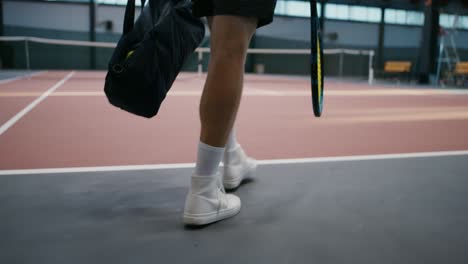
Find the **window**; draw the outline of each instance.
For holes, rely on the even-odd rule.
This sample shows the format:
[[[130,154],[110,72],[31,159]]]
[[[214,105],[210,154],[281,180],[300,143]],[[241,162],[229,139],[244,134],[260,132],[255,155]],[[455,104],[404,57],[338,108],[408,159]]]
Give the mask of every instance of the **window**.
[[[380,22],[381,18],[381,8],[359,6],[355,6],[336,4],[327,4],[325,7],[325,14],[327,18],[342,20],[358,21],[365,22]]]
[[[348,5],[347,5],[327,4],[325,7],[325,14],[326,18],[337,19],[344,20],[348,20],[349,16],[348,11]]]
[[[368,8],[368,21],[371,22],[376,22],[380,23],[382,15],[382,10],[379,8]]]
[[[127,0],[95,0],[98,4],[102,4],[119,5],[125,5],[127,4]],[[141,0],[135,0],[135,5],[137,6],[141,6]]]
[[[453,15],[445,14],[441,14],[439,18],[439,23],[442,27],[446,27],[449,28],[453,27],[455,20],[455,16]]]
[[[354,6],[350,6],[349,9],[348,14],[349,12],[349,19],[355,20],[358,21],[367,21],[367,9],[366,7]]]
[[[439,20],[439,22],[440,26],[448,28],[453,28],[454,23],[456,28],[461,29],[468,29],[468,16],[458,16],[458,19],[456,15],[449,14],[441,14]]]
[[[407,24],[412,25],[423,25],[424,23],[424,15],[422,12],[408,11],[407,10],[406,22]]]
[[[386,9],[385,13],[385,17],[384,19],[385,23],[392,24],[413,25],[423,25],[424,23],[424,15],[422,12],[393,9]]]
[[[462,17],[461,18],[461,24],[460,22],[461,28],[466,29],[468,29],[468,16],[464,16]]]
[[[276,5],[275,14],[280,15],[292,16],[299,17],[310,17],[310,6],[309,2],[303,1],[291,1],[279,0]],[[317,7],[318,15],[321,16],[321,6],[318,2]]]
[[[94,1],[98,4],[120,5],[125,5],[127,4],[127,0],[96,0]],[[65,1],[79,3],[85,3],[89,4],[91,2],[88,0],[46,0],[44,1],[54,2],[61,1]],[[135,0],[135,5],[137,6],[141,6],[141,0]]]
[[[349,9],[349,20],[368,22],[380,22],[381,18],[381,9],[379,8],[366,7],[358,6],[350,6]]]

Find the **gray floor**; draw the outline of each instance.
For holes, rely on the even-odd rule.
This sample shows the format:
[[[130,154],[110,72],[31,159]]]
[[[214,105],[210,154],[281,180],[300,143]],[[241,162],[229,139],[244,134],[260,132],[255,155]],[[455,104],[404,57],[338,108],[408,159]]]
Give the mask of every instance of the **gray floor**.
[[[9,176],[0,176],[0,263],[192,263],[399,263],[468,263],[468,156],[445,157],[284,165],[260,166],[257,180],[241,187],[236,193],[243,199],[243,210],[235,218],[199,229],[187,229],[180,223],[190,169],[148,171]]]

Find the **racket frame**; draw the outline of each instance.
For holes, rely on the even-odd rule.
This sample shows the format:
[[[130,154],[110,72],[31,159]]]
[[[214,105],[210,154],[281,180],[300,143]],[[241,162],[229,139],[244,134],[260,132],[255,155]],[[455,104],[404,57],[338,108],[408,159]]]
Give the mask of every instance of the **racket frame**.
[[[310,71],[311,79],[312,101],[314,115],[319,118],[322,114],[323,108],[323,93],[324,89],[323,70],[323,52],[322,39],[320,27],[320,20],[318,16],[317,5],[317,0],[310,0],[311,18],[310,22],[311,26],[311,56],[310,54],[311,72]]]

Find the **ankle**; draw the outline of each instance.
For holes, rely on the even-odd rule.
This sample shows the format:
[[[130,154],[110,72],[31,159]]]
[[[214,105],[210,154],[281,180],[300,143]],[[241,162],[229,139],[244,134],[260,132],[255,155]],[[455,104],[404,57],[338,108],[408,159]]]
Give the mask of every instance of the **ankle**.
[[[196,166],[195,171],[197,175],[201,175],[208,176],[216,174],[218,171],[219,164],[222,159],[225,148],[215,147],[204,143],[200,141],[198,146],[198,150]]]
[[[210,176],[199,176],[195,174],[193,174],[191,178],[191,189],[192,193],[196,194],[209,193],[217,189],[220,176],[219,174],[215,174]]]
[[[234,149],[228,151],[228,150],[225,151],[223,159],[223,163],[226,164],[234,164],[238,163],[242,161],[244,155],[245,155],[241,146],[241,145],[238,144]]]

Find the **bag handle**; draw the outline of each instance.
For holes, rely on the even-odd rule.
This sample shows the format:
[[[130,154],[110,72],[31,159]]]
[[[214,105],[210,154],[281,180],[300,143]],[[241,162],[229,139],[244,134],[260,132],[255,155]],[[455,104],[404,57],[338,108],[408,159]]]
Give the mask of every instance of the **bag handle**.
[[[135,0],[128,0],[125,11],[124,20],[123,33],[124,35],[128,33],[132,30],[134,25],[135,9]],[[141,0],[141,10],[142,12],[146,1],[146,0]]]

